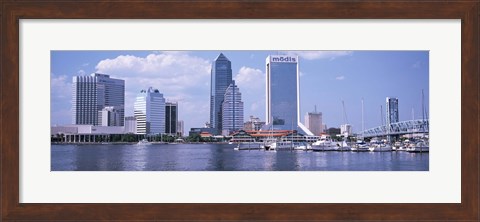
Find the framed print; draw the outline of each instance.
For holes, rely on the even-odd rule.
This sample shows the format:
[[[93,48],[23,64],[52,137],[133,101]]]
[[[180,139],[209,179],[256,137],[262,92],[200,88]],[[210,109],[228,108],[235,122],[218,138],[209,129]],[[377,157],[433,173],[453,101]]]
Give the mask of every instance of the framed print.
[[[479,150],[478,113],[479,87],[478,24],[480,5],[477,1],[421,2],[302,2],[268,1],[264,2],[108,1],[3,1],[1,5],[1,127],[2,221],[45,220],[51,221],[74,220],[370,220],[449,220],[478,221],[479,217]],[[317,118],[316,102],[329,125],[343,125],[337,134],[335,127],[324,133],[311,133],[314,127],[303,125],[300,116],[307,112],[308,119]],[[238,114],[251,115],[252,129],[255,115],[265,119],[264,130],[244,129],[245,118],[237,123]],[[185,131],[191,130],[192,136],[179,136],[178,123],[172,124],[167,119],[185,120]],[[159,121],[152,117],[159,110],[172,114]],[[233,81],[223,86],[217,76],[226,75]],[[349,137],[348,117],[352,123],[355,136]],[[369,143],[368,152],[361,152],[363,139]],[[127,124],[133,124],[131,133],[125,133]],[[381,101],[377,104],[367,103],[374,98]],[[364,128],[364,100],[367,124]],[[240,105],[242,112],[230,112]],[[429,142],[434,148],[425,154]]]

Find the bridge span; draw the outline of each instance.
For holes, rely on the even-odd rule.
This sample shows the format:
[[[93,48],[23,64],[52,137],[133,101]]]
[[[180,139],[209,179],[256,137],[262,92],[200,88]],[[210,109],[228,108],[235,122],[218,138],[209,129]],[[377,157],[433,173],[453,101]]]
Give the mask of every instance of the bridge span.
[[[416,120],[411,120],[393,123],[388,128],[386,125],[373,128],[363,131],[363,136],[368,138],[371,137],[393,136],[400,135],[410,134],[423,133],[429,133],[429,120],[418,119]],[[361,131],[358,135],[362,135]]]

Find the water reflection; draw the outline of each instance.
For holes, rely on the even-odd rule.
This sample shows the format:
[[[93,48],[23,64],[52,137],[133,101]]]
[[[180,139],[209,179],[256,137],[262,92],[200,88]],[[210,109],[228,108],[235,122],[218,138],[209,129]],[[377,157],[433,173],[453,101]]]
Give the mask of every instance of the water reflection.
[[[262,150],[242,151],[235,151],[233,145],[223,144],[184,144],[172,145],[164,144],[158,145],[154,144],[148,146],[126,145],[53,145],[51,155],[51,170],[56,171],[60,170],[67,171],[77,170],[82,171],[213,171],[304,171],[312,170],[317,171],[410,171],[414,170],[429,171],[429,153],[388,152],[328,152],[284,151],[271,152]]]

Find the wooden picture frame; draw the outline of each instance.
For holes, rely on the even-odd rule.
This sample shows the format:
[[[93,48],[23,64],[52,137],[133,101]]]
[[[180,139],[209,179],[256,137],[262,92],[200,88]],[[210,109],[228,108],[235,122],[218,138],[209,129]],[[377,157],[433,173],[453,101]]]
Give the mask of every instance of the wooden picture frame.
[[[293,1],[262,1],[254,2],[232,1],[225,2],[219,1],[167,1],[163,2],[141,1],[76,1],[72,0],[52,1],[47,0],[33,1],[26,0],[22,1],[7,0],[0,2],[1,64],[0,88],[1,96],[1,113],[0,117],[1,129],[1,217],[2,221],[33,220],[53,221],[58,220],[141,220],[149,221],[172,220],[308,220],[429,220],[437,221],[444,220],[479,221],[479,218],[479,101],[479,29],[480,3],[474,0],[470,1],[354,1],[299,2]],[[239,204],[51,204],[33,204],[19,203],[19,26],[19,19],[287,19],[461,19],[461,107],[461,203],[429,204]]]

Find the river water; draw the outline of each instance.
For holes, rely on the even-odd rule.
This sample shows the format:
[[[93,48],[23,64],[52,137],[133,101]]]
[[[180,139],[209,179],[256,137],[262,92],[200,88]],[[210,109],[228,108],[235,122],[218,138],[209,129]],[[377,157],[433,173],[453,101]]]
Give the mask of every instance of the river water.
[[[260,150],[244,150],[238,151],[234,150],[235,145],[223,144],[163,144],[141,145],[121,145],[117,144],[107,145],[70,145],[51,145],[51,171],[58,171],[429,171],[429,153],[389,152],[323,152],[301,151],[282,151],[272,152]]]

